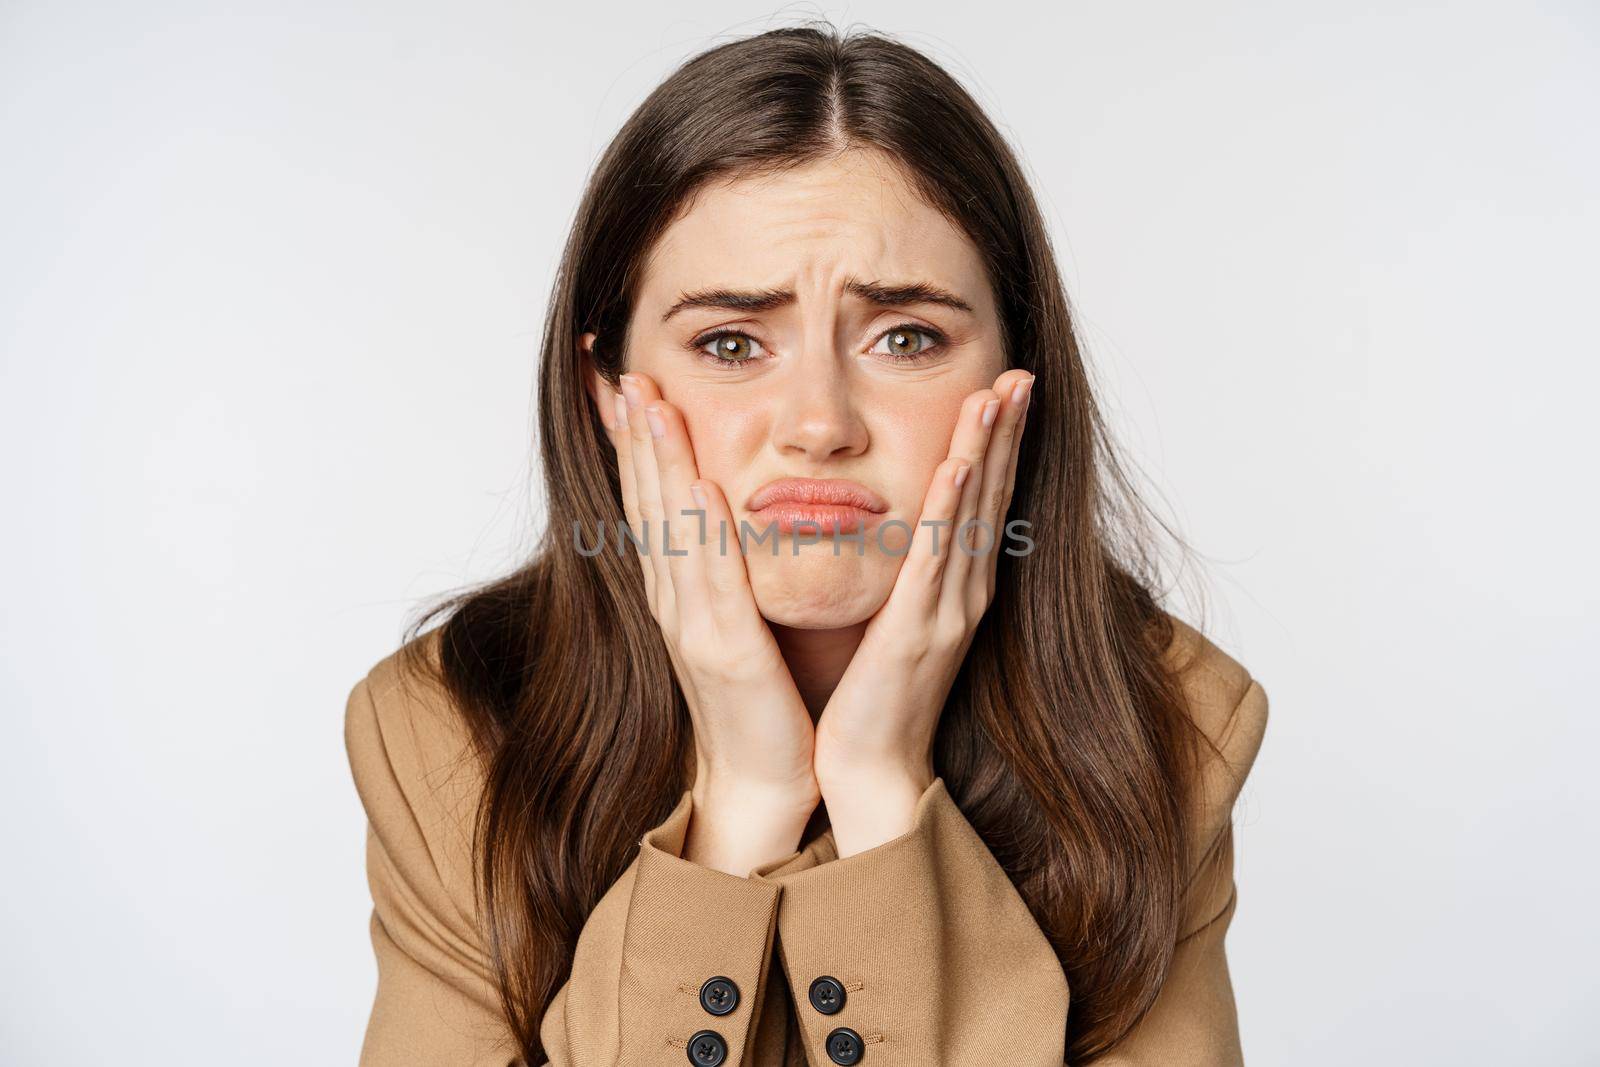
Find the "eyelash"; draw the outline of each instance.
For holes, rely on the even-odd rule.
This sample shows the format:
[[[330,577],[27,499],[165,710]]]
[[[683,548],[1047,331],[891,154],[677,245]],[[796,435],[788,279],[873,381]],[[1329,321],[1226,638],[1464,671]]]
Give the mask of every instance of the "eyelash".
[[[874,343],[891,333],[900,332],[912,332],[924,334],[932,343],[913,355],[887,356],[893,363],[914,364],[923,362],[942,352],[948,344],[948,338],[941,332],[933,328],[909,323],[904,323],[887,328],[878,335]],[[705,351],[705,346],[729,336],[745,337],[755,341],[748,331],[730,328],[719,328],[700,335],[689,343],[690,349],[696,351],[707,361],[720,366],[735,367],[757,362],[751,359],[729,359]]]

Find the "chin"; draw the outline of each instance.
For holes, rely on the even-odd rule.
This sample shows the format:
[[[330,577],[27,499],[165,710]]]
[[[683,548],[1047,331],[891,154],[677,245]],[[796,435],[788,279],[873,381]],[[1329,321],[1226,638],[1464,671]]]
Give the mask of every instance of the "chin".
[[[834,557],[829,542],[803,547],[798,557],[789,556],[789,545],[780,543],[780,554],[775,558],[768,555],[746,557],[753,594],[761,614],[771,623],[798,629],[835,629],[855,625],[872,616],[886,600],[893,583],[895,568],[884,569],[884,563],[899,563],[870,553],[855,559],[851,545],[841,546],[840,557]]]

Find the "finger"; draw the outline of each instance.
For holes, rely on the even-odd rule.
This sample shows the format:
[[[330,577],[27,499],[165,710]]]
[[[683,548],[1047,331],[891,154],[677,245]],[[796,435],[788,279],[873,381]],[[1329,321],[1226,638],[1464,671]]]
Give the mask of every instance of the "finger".
[[[924,620],[938,607],[939,595],[956,552],[954,541],[958,510],[976,472],[989,429],[984,425],[984,405],[999,400],[990,390],[982,389],[963,400],[950,440],[950,453],[936,469],[923,499],[923,506],[889,597],[896,610],[902,607]]]
[[[663,542],[662,555],[670,575],[676,603],[682,613],[710,611],[710,596],[706,584],[706,555],[711,533],[704,508],[691,495],[691,485],[699,475],[685,420],[675,406],[664,400],[655,400],[645,405],[646,420],[650,431],[658,474],[661,499],[669,538]]]
[[[1032,380],[1031,374],[1024,370],[1007,370],[996,380],[995,390],[1004,400],[992,428],[981,470],[982,480],[974,495],[976,506],[972,518],[976,520],[971,531],[972,546],[985,546],[983,551],[969,560],[964,580],[970,611],[981,612],[987,605],[987,592],[997,560],[1008,474],[1015,457],[1021,419]]]
[[[1031,409],[1031,397],[1034,386],[1031,376],[1022,397],[1016,430],[1013,436],[1004,492],[999,511],[998,527],[1006,523],[1013,498],[1020,454],[1020,447],[1028,422],[1028,416]],[[995,575],[998,563],[998,550],[994,565],[989,568],[985,588],[985,604],[992,599],[995,586]]]
[[[952,456],[941,462],[936,469],[923,503],[912,538],[885,610],[891,614],[904,612],[904,618],[925,625],[937,608],[943,582],[943,574],[951,553],[950,537],[954,518],[964,491],[964,484],[970,481],[973,468],[971,461],[963,456]]]
[[[965,589],[968,576],[973,568],[973,553],[983,547],[989,539],[988,532],[972,520],[977,515],[986,461],[994,426],[998,419],[1002,403],[1001,397],[991,388],[974,393],[965,406],[953,438],[952,449],[972,464],[951,526],[949,557],[943,569],[943,592],[958,594]],[[953,607],[964,610],[964,601],[953,600]]]
[[[607,399],[613,410],[606,424],[616,453],[620,486],[623,498],[624,519],[628,527],[636,534],[642,536],[638,502],[638,491],[633,458],[633,449],[627,409],[624,396],[620,389],[607,389]],[[636,546],[635,550],[652,611],[654,610],[654,590],[653,559]]]
[[[648,378],[630,371],[620,378],[626,400],[630,443],[636,485],[638,518],[644,528],[641,532],[642,552],[650,557],[652,585],[650,591],[652,608],[659,620],[665,622],[671,617],[672,601],[669,569],[662,564],[661,549],[662,520],[664,509],[661,499],[657,466],[644,406],[657,398],[647,390]]]
[[[718,619],[737,618],[746,608],[755,609],[756,605],[732,510],[719,484],[707,478],[700,478],[691,485],[700,489],[702,499],[696,502],[706,511],[707,539],[705,564],[707,585],[712,611]]]

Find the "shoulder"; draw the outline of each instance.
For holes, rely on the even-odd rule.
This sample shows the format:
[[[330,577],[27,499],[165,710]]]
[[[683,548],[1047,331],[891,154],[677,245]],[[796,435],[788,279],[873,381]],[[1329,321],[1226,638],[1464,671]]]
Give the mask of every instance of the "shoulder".
[[[1228,766],[1212,768],[1217,772],[1229,771],[1241,780],[1253,764],[1265,735],[1268,713],[1268,698],[1264,686],[1244,665],[1187,622],[1169,614],[1173,635],[1164,659],[1182,687],[1191,721],[1220,753],[1209,753],[1212,762],[1220,759]]]
[[[1239,662],[1186,622],[1171,616],[1173,635],[1166,659],[1179,681],[1187,701],[1189,718],[1203,738],[1197,738],[1197,758],[1186,801],[1190,825],[1187,865],[1189,872],[1180,922],[1180,942],[1209,927],[1220,937],[1228,923],[1216,921],[1230,915],[1235,902],[1233,809],[1262,745],[1268,717],[1268,699],[1263,685]]]
[[[389,862],[434,882],[466,911],[472,899],[472,835],[483,782],[482,765],[463,718],[438,679],[439,630],[425,633],[381,659],[352,687],[347,699],[344,720],[345,744],[354,782],[373,833]]]

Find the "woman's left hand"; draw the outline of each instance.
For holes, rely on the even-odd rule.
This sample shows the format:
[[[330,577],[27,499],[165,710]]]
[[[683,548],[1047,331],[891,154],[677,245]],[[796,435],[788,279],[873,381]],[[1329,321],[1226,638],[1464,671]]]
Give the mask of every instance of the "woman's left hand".
[[[911,827],[914,804],[935,778],[931,749],[941,710],[981,618],[993,598],[998,553],[1002,551],[1005,519],[1015,484],[1015,466],[1033,375],[1015,368],[1000,375],[992,389],[979,390],[964,401],[947,459],[936,468],[909,547],[887,601],[869,620],[862,641],[818,721],[813,764],[841,859],[901,835]],[[964,550],[954,542],[959,530],[972,519]]]

